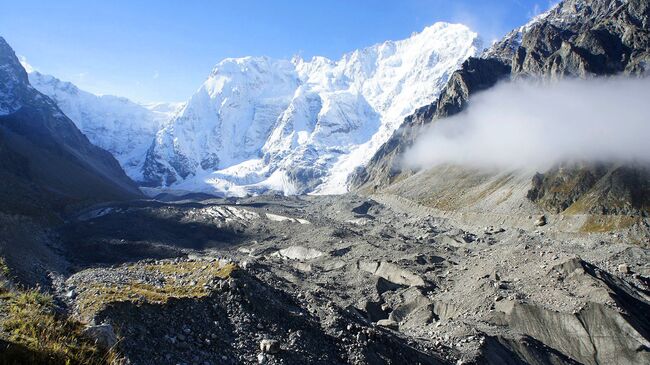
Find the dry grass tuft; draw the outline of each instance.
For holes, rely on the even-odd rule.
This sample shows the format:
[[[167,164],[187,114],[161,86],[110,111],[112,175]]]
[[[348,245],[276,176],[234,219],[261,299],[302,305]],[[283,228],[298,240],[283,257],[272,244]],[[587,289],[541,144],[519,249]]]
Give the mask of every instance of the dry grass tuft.
[[[84,327],[81,323],[62,317],[55,312],[52,297],[35,290],[4,291],[0,296],[0,326],[2,330],[0,334],[0,364],[88,364],[92,365],[105,364],[119,364],[120,360],[116,352],[100,348],[92,339],[86,337],[82,334]]]

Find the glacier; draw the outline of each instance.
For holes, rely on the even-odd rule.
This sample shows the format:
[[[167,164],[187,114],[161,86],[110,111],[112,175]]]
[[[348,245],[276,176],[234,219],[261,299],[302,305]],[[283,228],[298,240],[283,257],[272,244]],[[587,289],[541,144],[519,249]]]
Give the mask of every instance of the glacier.
[[[240,195],[274,190],[289,194],[309,193],[334,194],[347,192],[346,179],[356,167],[363,165],[414,110],[435,100],[452,74],[469,57],[479,55],[481,42],[477,34],[462,24],[437,23],[404,40],[386,42],[345,54],[338,62],[319,56],[307,61],[295,56],[292,60],[279,60],[266,57],[229,58],[218,63],[203,84],[175,116],[158,131],[146,155],[142,170],[143,184],[157,191],[178,192],[201,192]]]
[[[93,144],[110,152],[118,161],[129,177],[136,181],[142,180],[142,167],[146,153],[152,142],[156,133],[161,129],[165,122],[171,119],[174,113],[181,108],[182,103],[154,103],[141,105],[125,98],[109,95],[96,95],[82,90],[70,82],[61,81],[54,76],[43,74],[23,64],[28,74],[29,81],[32,87],[51,98],[66,116],[68,116]]]

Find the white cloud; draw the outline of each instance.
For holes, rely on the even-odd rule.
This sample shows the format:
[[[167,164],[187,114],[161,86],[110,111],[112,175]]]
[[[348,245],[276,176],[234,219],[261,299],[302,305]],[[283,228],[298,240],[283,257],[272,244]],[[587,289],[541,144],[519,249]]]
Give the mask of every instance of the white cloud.
[[[28,63],[26,57],[24,56],[20,56],[18,57],[19,61],[27,73],[31,73],[32,72],[37,71],[35,68]]]
[[[460,114],[434,123],[405,155],[403,162],[411,167],[425,168],[444,163],[451,163],[476,167],[519,168],[533,168],[543,170],[558,162],[568,160],[601,161],[642,161],[650,163],[650,114],[647,109],[650,98],[650,79],[613,79],[571,80],[543,84],[526,82],[503,83],[472,98],[468,108]]]

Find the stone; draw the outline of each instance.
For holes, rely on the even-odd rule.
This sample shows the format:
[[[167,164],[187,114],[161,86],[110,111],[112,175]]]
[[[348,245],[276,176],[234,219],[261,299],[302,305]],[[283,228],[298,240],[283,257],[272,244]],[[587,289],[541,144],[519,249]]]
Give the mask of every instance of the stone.
[[[260,351],[263,353],[274,354],[279,352],[280,350],[280,346],[279,341],[271,339],[263,339],[260,343]]]
[[[98,325],[93,325],[86,327],[84,331],[83,330],[84,335],[92,339],[99,345],[105,348],[109,349],[115,346],[118,340],[113,328],[110,324],[102,324]]]
[[[500,281],[501,278],[499,272],[496,270],[494,270],[490,273],[489,277],[491,280],[496,281]]]
[[[399,326],[397,322],[393,320],[389,319],[383,319],[376,322],[377,325],[380,326],[391,329],[396,330],[400,329],[399,328]]]
[[[622,274],[630,274],[631,272],[631,271],[628,265],[624,263],[623,263],[619,265],[618,266],[618,271]]]
[[[546,215],[542,215],[538,217],[534,223],[537,226],[543,226],[547,224],[547,220],[545,216]]]
[[[397,285],[415,286],[422,287],[426,285],[426,284],[423,278],[413,273],[403,269],[396,265],[385,261],[377,262],[369,262],[359,261],[357,264],[357,268],[375,275]]]
[[[277,255],[284,259],[295,260],[310,260],[315,259],[322,256],[323,252],[314,249],[308,248],[301,246],[291,246],[287,248],[277,251]]]

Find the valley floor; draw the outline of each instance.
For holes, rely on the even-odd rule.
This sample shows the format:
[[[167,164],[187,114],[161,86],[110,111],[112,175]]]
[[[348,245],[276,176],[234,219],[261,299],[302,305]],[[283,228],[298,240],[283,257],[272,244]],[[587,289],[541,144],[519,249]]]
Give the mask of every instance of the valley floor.
[[[238,364],[242,363],[289,364],[466,364],[650,364],[650,266],[648,242],[629,232],[597,233],[561,232],[551,219],[548,225],[497,225],[503,221],[486,216],[476,221],[446,217],[428,208],[390,196],[359,197],[351,196],[261,197],[238,199],[213,199],[166,202],[138,201],[93,207],[72,216],[57,234],[57,250],[68,262],[67,269],[51,276],[51,290],[72,318],[93,325],[94,336],[115,349],[132,364]]]

